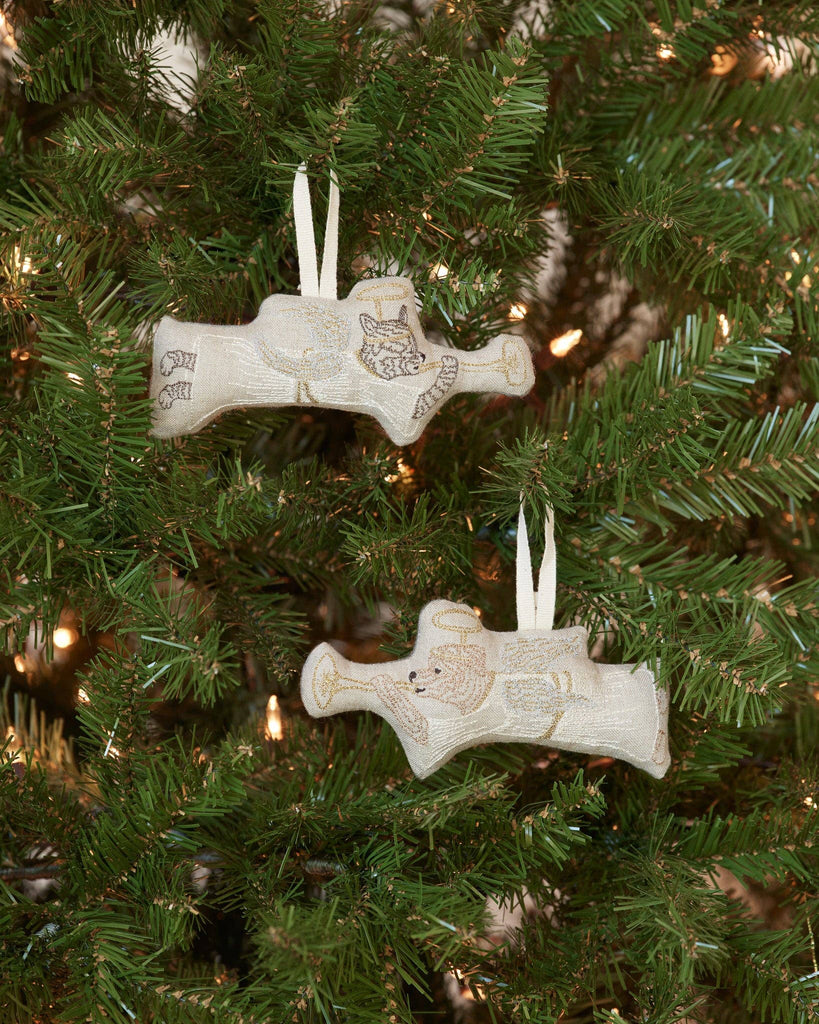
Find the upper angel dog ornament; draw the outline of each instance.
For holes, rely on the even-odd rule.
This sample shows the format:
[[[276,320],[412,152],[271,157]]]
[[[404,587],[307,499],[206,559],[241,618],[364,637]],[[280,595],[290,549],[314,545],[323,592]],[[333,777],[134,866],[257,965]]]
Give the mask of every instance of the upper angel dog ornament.
[[[385,719],[397,733],[415,775],[428,777],[460,750],[482,743],[509,741],[541,743],[564,750],[619,758],[661,779],[670,764],[667,733],[668,697],[646,666],[598,664],[588,657],[588,632],[581,626],[553,630],[556,581],[556,554],[551,513],[548,518],[546,548],[540,570],[538,592],[534,592],[525,520],[521,509],[518,530],[517,577],[518,631],[501,633],[487,630],[471,607],[436,599],[421,611],[416,644],[411,656],[395,662],[367,665],[350,662],[326,642],[311,651],[301,676],[301,697],[310,715],[321,717],[352,710],[372,710]]]
[[[168,316],[162,319],[155,334],[151,394],[153,402],[153,433],[164,438],[198,431],[225,409],[253,406],[310,405],[365,413],[376,417],[394,444],[412,444],[445,401],[459,392],[494,392],[522,396],[532,389],[534,374],[530,352],[522,338],[502,334],[478,352],[462,352],[426,341],[416,310],[414,288],[408,278],[392,277],[360,281],[345,300],[336,298],[339,194],[335,179],[331,181],[324,254],[319,278],[308,183],[301,167],[294,184],[294,210],[301,281],[301,296],[274,294],[264,300],[254,321],[246,325],[228,326],[177,322]]]

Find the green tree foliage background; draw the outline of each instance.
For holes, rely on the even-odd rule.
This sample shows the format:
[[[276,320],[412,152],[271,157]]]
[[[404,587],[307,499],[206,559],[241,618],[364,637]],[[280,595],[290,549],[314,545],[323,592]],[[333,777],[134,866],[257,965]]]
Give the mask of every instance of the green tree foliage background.
[[[0,160],[0,315],[3,373],[0,617],[5,631],[6,739],[0,774],[0,1019],[12,1022],[377,1022],[470,1019],[545,1022],[807,1022],[819,1019],[816,859],[819,708],[816,500],[819,477],[816,188],[819,11],[810,3],[559,1],[544,6],[456,0],[422,6],[300,0],[29,1],[2,5],[20,50],[5,45]],[[220,323],[247,322],[267,294],[299,288],[290,194],[295,166],[308,160],[321,222],[331,168],[342,184],[340,295],[362,277],[398,271],[413,277],[427,323],[457,348],[472,349],[509,326],[512,306],[524,304],[539,377],[527,400],[457,396],[414,446],[399,451],[368,418],[305,408],[229,413],[197,435],[163,443],[151,438],[147,385],[151,333],[161,315]],[[671,695],[672,768],[661,783],[622,763],[510,744],[466,751],[425,782],[414,781],[391,729],[366,715],[314,723],[298,702],[298,670],[320,639],[343,639],[362,661],[408,651],[422,604],[441,596],[479,606],[490,629],[514,629],[513,524],[522,492],[537,533],[549,502],[558,518],[558,623],[589,626],[599,660],[652,662]],[[662,324],[645,352],[608,370],[614,335],[594,328],[601,283],[616,274]],[[184,29],[201,51],[198,72],[181,109],[155,34]],[[549,299],[536,279],[558,218],[572,239]],[[521,903],[532,910],[512,935],[493,930],[488,902]],[[284,739],[265,739],[260,722],[271,692],[284,709]],[[565,359],[552,355],[547,342],[571,327],[585,336]],[[477,1000],[452,999],[441,986],[454,976]],[[69,651],[53,644],[56,627],[75,631]]]

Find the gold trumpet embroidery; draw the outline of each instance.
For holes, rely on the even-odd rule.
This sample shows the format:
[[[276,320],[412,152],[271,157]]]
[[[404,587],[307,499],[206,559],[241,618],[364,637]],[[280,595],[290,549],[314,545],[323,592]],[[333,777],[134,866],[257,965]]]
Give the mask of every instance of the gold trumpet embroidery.
[[[462,358],[461,363],[465,371],[473,373],[484,373],[492,368],[500,370],[509,386],[516,387],[522,386],[530,372],[530,367],[521,349],[522,340],[508,335],[503,340],[501,353],[499,357],[492,361],[484,362],[471,362]]]

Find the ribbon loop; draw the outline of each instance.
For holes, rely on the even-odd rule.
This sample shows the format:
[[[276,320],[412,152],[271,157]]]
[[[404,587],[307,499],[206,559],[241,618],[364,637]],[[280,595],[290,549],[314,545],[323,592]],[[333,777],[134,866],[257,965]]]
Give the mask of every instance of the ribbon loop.
[[[523,507],[521,503],[518,521],[516,571],[516,590],[518,630],[549,630],[553,628],[556,594],[556,548],[554,538],[554,516],[552,508],[547,508],[544,552],[538,575],[538,591],[534,590],[528,532]]]
[[[293,206],[296,231],[297,251],[300,273],[300,290],[302,295],[336,300],[337,296],[337,264],[340,196],[336,175],[331,170],[329,199],[320,280],[310,194],[305,162],[301,163],[296,173],[293,191]]]
[[[338,184],[335,172],[331,170],[330,175],[330,189],[319,288],[319,297],[337,300],[337,265],[339,222],[339,210],[340,200]]]

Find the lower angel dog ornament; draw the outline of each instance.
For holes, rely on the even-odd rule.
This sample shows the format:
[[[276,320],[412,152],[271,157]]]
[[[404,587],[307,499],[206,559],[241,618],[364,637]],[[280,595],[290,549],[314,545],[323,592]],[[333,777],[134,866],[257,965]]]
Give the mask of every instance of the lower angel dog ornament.
[[[496,633],[485,628],[471,607],[442,600],[431,601],[420,613],[417,639],[412,655],[398,661],[369,665],[350,662],[325,642],[312,651],[303,668],[300,693],[307,711],[316,718],[354,710],[371,710],[385,719],[395,729],[415,775],[424,779],[464,748],[491,742],[534,742],[569,751],[619,758],[661,779],[670,764],[667,729],[668,696],[647,666],[598,664],[588,658],[588,632],[581,626],[553,630],[556,583],[556,556],[552,513],[548,515],[545,551],[539,574],[538,593],[534,592],[525,520],[522,508],[518,524],[517,575],[518,631]]]
[[[426,341],[420,324],[411,280],[397,276],[360,281],[345,300],[338,300],[336,282],[339,194],[336,182],[331,180],[324,253],[319,277],[308,182],[302,166],[295,176],[294,212],[301,279],[301,295],[274,294],[264,300],[254,321],[238,326],[183,323],[164,316],[155,333],[151,391],[154,435],[167,438],[196,432],[225,410],[243,407],[305,405],[365,413],[375,417],[395,444],[402,445],[415,442],[433,416],[449,398],[460,392],[494,392],[522,397],[534,384],[532,357],[522,337],[501,334],[479,351],[463,352]]]

